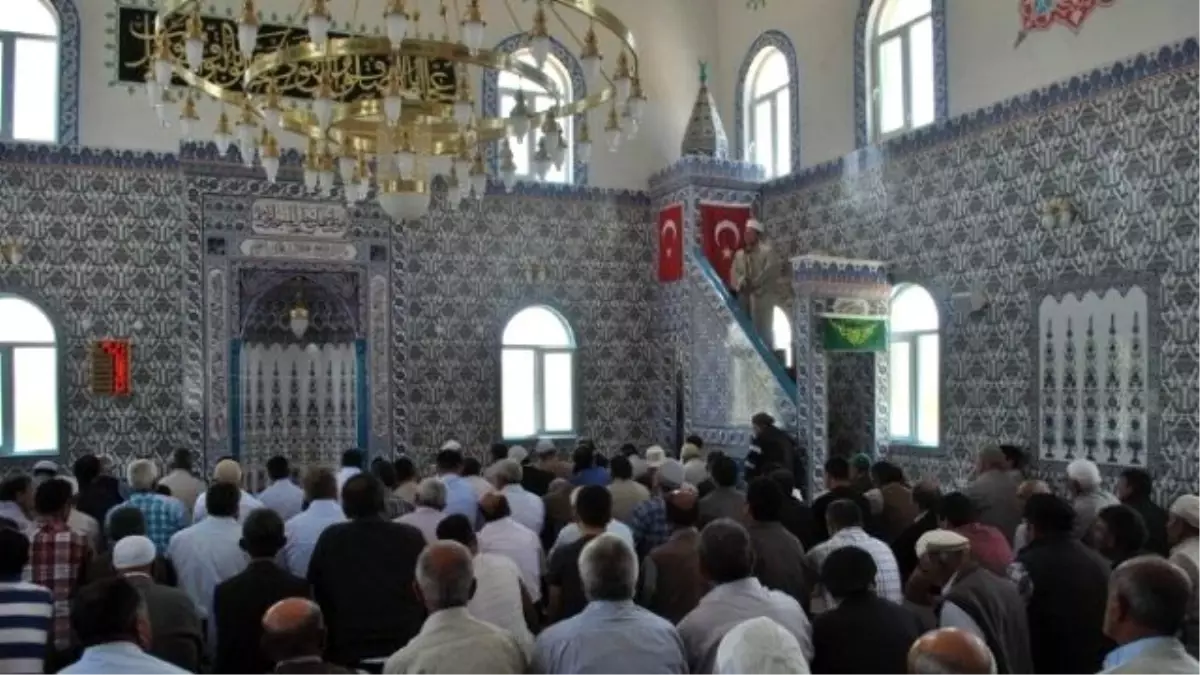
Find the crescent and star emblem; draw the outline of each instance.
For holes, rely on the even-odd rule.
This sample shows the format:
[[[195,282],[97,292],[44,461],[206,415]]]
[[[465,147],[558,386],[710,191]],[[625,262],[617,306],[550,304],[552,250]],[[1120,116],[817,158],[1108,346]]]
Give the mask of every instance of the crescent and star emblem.
[[[714,232],[714,242],[721,251],[724,258],[729,259],[733,257],[733,252],[740,244],[741,236],[737,227],[731,220],[722,220],[716,226]],[[722,244],[721,237],[722,233],[727,230],[733,233],[733,242],[731,246],[726,246]]]
[[[678,227],[673,219],[668,219],[662,225],[660,233],[660,238],[665,238],[666,240],[664,245],[665,257],[670,258],[673,256],[673,244],[678,237]],[[666,237],[669,230],[671,232],[670,237]]]

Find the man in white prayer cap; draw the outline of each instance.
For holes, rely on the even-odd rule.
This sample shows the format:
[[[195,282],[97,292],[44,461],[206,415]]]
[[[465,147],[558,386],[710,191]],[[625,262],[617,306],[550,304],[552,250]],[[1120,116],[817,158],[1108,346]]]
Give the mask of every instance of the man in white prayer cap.
[[[731,270],[731,284],[741,306],[751,319],[754,329],[769,348],[773,346],[772,337],[773,310],[787,296],[787,276],[781,256],[764,236],[764,226],[759,220],[751,218],[747,223],[744,235],[746,245],[735,253]]]
[[[811,672],[808,662],[796,637],[772,619],[765,617],[758,617],[741,622],[731,629],[720,642],[717,652],[714,672],[724,674],[753,673],[767,675],[787,673],[805,675]]]
[[[1175,499],[1170,506],[1166,525],[1167,537],[1171,547],[1169,560],[1185,572],[1192,583],[1192,593],[1188,608],[1184,632],[1184,640],[1192,654],[1196,654],[1196,645],[1200,638],[1197,627],[1200,622],[1200,608],[1197,601],[1197,591],[1200,587],[1200,497],[1193,494],[1186,494]]]
[[[176,588],[156,583],[151,573],[156,557],[156,546],[147,537],[138,535],[122,537],[115,545],[112,552],[113,568],[135,588],[144,599],[151,627],[151,643],[147,652],[191,672],[196,672],[200,665],[200,647],[203,643],[201,618],[193,602],[185,592]]]
[[[936,529],[922,534],[915,546],[921,570],[931,582],[942,587],[942,603],[935,608],[940,628],[959,628],[977,636],[985,642],[994,656],[1000,672],[1021,673],[1034,672],[1028,622],[1024,600],[1014,584],[980,566],[971,554],[970,542],[966,537],[951,530]]]

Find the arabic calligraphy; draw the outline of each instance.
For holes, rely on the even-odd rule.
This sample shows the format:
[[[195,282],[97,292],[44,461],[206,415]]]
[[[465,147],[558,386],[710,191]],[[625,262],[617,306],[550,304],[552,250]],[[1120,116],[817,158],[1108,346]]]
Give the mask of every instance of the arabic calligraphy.
[[[262,94],[273,83],[282,97],[311,99],[318,86],[320,70],[328,68],[335,97],[344,101],[383,95],[389,66],[388,58],[349,56],[317,62],[307,62],[285,65],[254,82],[249,93]],[[132,7],[118,7],[118,82],[142,84],[153,59],[156,11]],[[234,92],[244,92],[242,76],[247,62],[238,50],[236,21],[205,16],[202,21],[205,38],[205,55],[199,75],[216,85]],[[457,83],[454,64],[448,60],[401,56],[399,63],[403,83],[408,90],[425,100],[452,103],[455,99]],[[272,52],[308,41],[308,34],[304,29],[274,24],[261,24],[255,54]],[[168,44],[179,63],[185,63],[186,16],[172,16],[164,27]],[[330,38],[351,37],[346,34],[330,32]],[[174,85],[185,86],[184,81],[176,77]]]
[[[262,199],[254,202],[251,213],[251,228],[254,233],[263,235],[304,236],[325,239],[336,239],[344,237],[349,227],[349,219],[345,208],[336,204],[326,204],[268,199]]]

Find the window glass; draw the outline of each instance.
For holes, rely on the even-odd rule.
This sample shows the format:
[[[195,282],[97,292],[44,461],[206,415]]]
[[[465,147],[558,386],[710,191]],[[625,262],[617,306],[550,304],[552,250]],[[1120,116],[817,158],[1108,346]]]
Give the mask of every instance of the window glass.
[[[939,426],[939,335],[935,334],[920,335],[917,339],[918,363],[919,369],[917,373],[918,427],[916,436],[919,442],[925,445],[934,445],[938,444]]]
[[[909,23],[918,18],[931,13],[931,0],[885,0],[878,19],[878,33],[883,34]]]
[[[923,287],[915,285],[906,285],[900,287],[894,294],[891,304],[889,330],[893,332],[920,331],[935,331],[939,328],[938,311],[931,295]]]
[[[935,109],[934,56],[932,26],[932,19],[927,17],[910,28],[909,46],[911,55],[911,87],[912,109],[912,126],[916,128],[932,123],[935,118]]]
[[[774,175],[778,176],[790,173],[792,164],[791,153],[791,129],[790,106],[788,98],[791,89],[787,89],[776,94],[775,103],[775,108],[777,119],[777,140],[775,158],[775,171]]]
[[[547,307],[535,306],[524,309],[512,318],[503,332],[501,354],[502,433],[505,438],[512,439],[544,434],[568,434],[574,431],[577,400],[574,389],[575,373],[574,339],[566,322],[560,315]]]
[[[13,135],[16,139],[29,141],[52,142],[56,139],[57,116],[56,110],[58,63],[57,56],[58,46],[55,41],[31,39],[17,39],[15,47],[15,87],[12,95],[14,104]]]
[[[536,434],[535,395],[535,351],[528,349],[503,349],[502,354],[502,415],[503,435],[507,438],[527,437]]]
[[[503,345],[508,346],[569,347],[573,346],[573,340],[565,323],[555,312],[545,307],[530,307],[516,314],[507,325],[503,334]]]
[[[0,32],[10,32],[53,37],[58,35],[58,25],[57,18],[53,10],[42,0],[4,0],[3,12],[0,12]]]
[[[9,296],[0,298],[0,343],[53,343],[55,339],[55,331],[48,318],[38,307],[21,298]]]
[[[547,353],[544,358],[543,366],[544,390],[544,430],[550,432],[568,432],[574,428],[573,373],[573,355],[569,353]]]
[[[751,97],[757,98],[789,84],[789,75],[786,60],[782,53],[774,48],[768,47],[763,50],[760,64],[755,72]]]
[[[55,347],[22,347],[13,349],[14,453],[54,450],[58,447],[57,412],[57,371]]]
[[[785,366],[790,367],[793,365],[792,349],[792,332],[790,322],[784,310],[777,306],[774,308],[772,322],[772,334],[773,348],[776,350],[785,350]]]
[[[757,103],[754,107],[755,163],[762,165],[770,173],[773,168],[773,147],[776,143],[771,116],[771,100],[767,99]]]
[[[894,37],[880,44],[878,55],[878,67],[880,107],[880,131],[886,134],[903,128],[905,123],[903,44],[901,37]]]

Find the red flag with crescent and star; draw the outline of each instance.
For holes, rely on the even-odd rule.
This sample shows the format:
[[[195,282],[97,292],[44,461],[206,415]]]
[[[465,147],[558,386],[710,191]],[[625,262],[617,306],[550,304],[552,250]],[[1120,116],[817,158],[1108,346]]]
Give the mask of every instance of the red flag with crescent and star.
[[[727,286],[730,282],[730,274],[735,252],[743,247],[744,233],[747,221],[752,217],[752,210],[750,205],[701,202],[699,206],[699,217],[702,235],[702,246],[705,256]]]
[[[683,204],[673,204],[661,210],[659,215],[657,228],[659,252],[658,259],[658,281],[665,283],[677,281],[683,277]]]

